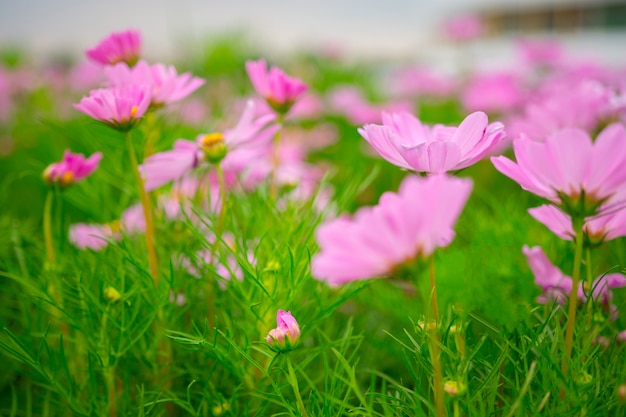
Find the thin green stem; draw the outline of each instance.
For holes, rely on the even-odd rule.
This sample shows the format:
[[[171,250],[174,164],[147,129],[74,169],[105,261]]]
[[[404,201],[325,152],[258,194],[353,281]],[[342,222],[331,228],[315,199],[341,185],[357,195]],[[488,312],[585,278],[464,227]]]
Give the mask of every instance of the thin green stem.
[[[573,342],[574,327],[578,301],[578,289],[580,277],[580,270],[583,247],[583,218],[572,217],[572,224],[576,234],[575,243],[575,250],[574,263],[572,277],[572,288],[570,293],[565,338],[565,353],[562,360],[562,371],[565,377],[567,374],[568,364],[570,360]]]
[[[439,314],[436,291],[435,271],[434,260],[434,253],[430,258],[429,272],[431,300],[432,316],[433,326],[429,326],[429,335],[431,360],[433,367],[433,387],[436,409],[436,417],[446,416],[446,412],[444,404],[443,375],[441,361],[441,356],[440,339],[438,331],[439,325]]]
[[[52,206],[54,195],[53,189],[49,189],[45,200],[43,218],[43,228],[46,250],[47,267],[53,268],[55,263],[55,258],[54,245],[52,233],[52,223],[51,219],[52,215]]]
[[[302,417],[308,417],[308,415],[303,402],[300,392],[296,375],[290,358],[288,354],[286,354],[289,376],[289,382],[294,392],[296,399],[298,409]]]
[[[219,213],[216,228],[216,245],[217,245],[222,235],[225,215],[227,208],[227,192],[225,182],[224,173],[220,163],[215,164],[218,179],[219,191]]]
[[[145,219],[146,229],[145,236],[150,265],[151,276],[152,276],[155,287],[158,287],[159,282],[158,275],[158,266],[154,242],[154,225],[150,200],[144,186],[144,182],[139,171],[139,166],[130,135],[130,132],[126,132],[125,135],[128,151],[132,166],[139,190],[141,202]]]
[[[282,114],[278,114],[277,121],[279,128],[275,134],[273,140],[272,165],[270,180],[270,197],[273,202],[276,198],[278,193],[277,176],[277,172],[280,160],[280,148],[281,134],[283,126],[283,120],[284,116]]]

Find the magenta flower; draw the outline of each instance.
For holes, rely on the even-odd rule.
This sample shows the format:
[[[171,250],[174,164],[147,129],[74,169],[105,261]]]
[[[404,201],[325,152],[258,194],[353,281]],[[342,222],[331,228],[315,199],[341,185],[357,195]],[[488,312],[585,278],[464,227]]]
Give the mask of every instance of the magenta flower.
[[[521,77],[513,72],[503,71],[487,73],[480,74],[472,78],[461,95],[461,102],[464,108],[468,111],[481,111],[500,114],[512,111],[521,105],[525,99],[525,93],[523,89]]]
[[[126,131],[132,128],[145,113],[150,103],[150,94],[144,86],[125,86],[127,87],[98,89],[91,91],[89,97],[83,97],[79,104],[73,104],[76,109],[90,116],[95,119],[121,131]]]
[[[246,70],[253,86],[258,94],[262,96],[277,113],[286,114],[294,103],[307,91],[308,86],[299,79],[286,75],[280,68],[273,67],[268,71],[266,60],[261,59],[257,61],[246,61]]]
[[[266,341],[275,352],[283,352],[291,350],[297,347],[300,337],[300,330],[299,325],[295,318],[290,313],[283,310],[278,310],[277,315],[277,327],[271,330],[266,337]]]
[[[585,218],[583,229],[585,244],[589,247],[597,246],[604,242],[620,237],[626,236],[626,209],[620,209],[613,211],[607,211],[600,208],[600,213],[594,216]],[[551,231],[560,238],[567,240],[574,240],[575,234],[573,229],[571,217],[558,208],[552,205],[542,205],[542,206],[529,209],[528,212],[537,220],[542,223]]]
[[[89,158],[85,158],[83,154],[75,154],[66,149],[62,161],[49,165],[45,170],[43,174],[44,179],[51,184],[56,183],[63,187],[68,186],[82,180],[88,176],[98,168],[99,163],[102,158],[102,153],[98,152],[92,154]]]
[[[426,257],[433,253],[436,248],[446,246],[454,239],[453,227],[470,194],[472,187],[471,180],[452,177],[443,174],[422,178],[411,175],[404,179],[397,193],[388,192],[382,195],[377,206],[361,208],[352,218],[340,217],[322,224],[316,231],[316,237],[321,251],[313,257],[311,267],[313,276],[333,286],[345,284],[352,281],[377,277],[390,274],[398,266],[419,257]]]
[[[93,61],[103,65],[113,65],[122,62],[124,62],[131,66],[135,64],[139,58],[141,50],[141,36],[139,32],[134,30],[127,30],[125,31],[112,33],[93,48],[87,50],[86,55]]]
[[[488,117],[481,111],[468,115],[458,127],[436,125],[431,127],[424,125],[415,117],[407,113],[383,114],[383,125],[369,124],[358,130],[361,135],[386,160],[402,168],[418,172],[439,173],[465,168],[477,162],[489,153],[505,136],[503,125],[498,122],[488,124]]]
[[[248,101],[246,108],[239,121],[233,129],[227,130],[223,133],[215,133],[198,136],[195,142],[183,139],[176,141],[173,150],[155,154],[145,159],[144,163],[139,168],[145,181],[145,190],[150,191],[171,181],[181,178],[199,165],[200,161],[204,160],[207,153],[217,150],[223,153],[224,159],[222,163],[223,168],[230,170],[236,166],[241,169],[245,168],[246,163],[239,161],[237,156],[231,154],[240,149],[244,149],[254,142],[268,143],[278,126],[272,123],[275,119],[275,115],[263,115],[257,118],[254,102]],[[254,158],[254,154],[247,158],[247,164]]]
[[[175,102],[181,100],[189,95],[205,83],[205,80],[198,78],[187,72],[179,75],[174,66],[168,66],[161,64],[157,64],[151,65],[142,60],[137,63],[134,67],[130,68],[125,64],[121,63],[111,67],[106,68],[105,71],[109,81],[109,85],[113,87],[122,87],[132,85],[145,85],[151,87],[151,105],[156,107]]]
[[[593,143],[588,133],[578,129],[563,129],[547,138],[545,142],[538,142],[525,138],[514,140],[513,145],[517,163],[503,156],[490,158],[494,165],[500,172],[517,182],[522,188],[548,200],[559,206],[568,214],[586,217],[596,214],[600,205],[604,204],[606,209],[622,203],[626,193],[626,131],[622,124],[612,124],[605,128]]]

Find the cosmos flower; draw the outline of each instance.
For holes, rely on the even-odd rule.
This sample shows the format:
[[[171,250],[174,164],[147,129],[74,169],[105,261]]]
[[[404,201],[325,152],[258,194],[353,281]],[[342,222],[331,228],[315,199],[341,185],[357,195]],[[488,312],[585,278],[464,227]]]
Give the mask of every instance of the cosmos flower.
[[[73,104],[76,109],[90,116],[96,120],[106,124],[120,131],[126,131],[132,128],[146,112],[150,103],[150,93],[145,86],[130,85],[125,87],[96,89],[91,91],[89,96],[82,98],[79,104]]]
[[[159,63],[151,65],[141,59],[132,69],[123,63],[118,64],[114,66],[105,68],[105,73],[108,79],[109,86],[114,87],[122,87],[136,85],[146,85],[150,90],[151,96],[151,106],[157,107],[179,101],[186,97],[196,90],[205,83],[205,80],[194,76],[188,72],[179,75],[174,66],[168,66]]]
[[[505,136],[503,125],[498,122],[488,124],[488,119],[485,113],[477,112],[471,114],[464,119],[458,127],[438,125],[431,126],[423,125],[419,119],[408,113],[383,113],[383,125],[369,124],[358,130],[362,137],[386,160],[402,168],[418,172],[439,173],[465,168],[475,163],[487,155]]]
[[[324,223],[317,228],[316,237],[321,251],[313,257],[311,266],[312,274],[316,279],[325,281],[333,287],[357,280],[379,277],[392,273],[396,267],[420,257],[430,256],[438,247],[447,246],[454,238],[453,227],[469,196],[472,188],[472,180],[452,177],[442,174],[423,178],[411,175],[404,179],[397,193],[388,192],[382,195],[377,206],[360,208],[352,218],[345,216]]]
[[[245,67],[252,84],[257,93],[264,98],[267,102],[277,113],[286,114],[297,100],[308,90],[308,86],[299,79],[286,75],[280,68],[272,67],[268,70],[266,61],[262,59],[257,61],[247,61]]]
[[[112,65],[123,62],[131,66],[135,64],[139,58],[141,50],[141,36],[139,32],[135,30],[125,30],[127,31],[116,32],[112,33],[93,48],[87,50],[86,55],[94,62],[104,65]]]
[[[598,136],[594,143],[588,133],[579,129],[569,128],[561,130],[550,136],[543,142],[537,142],[524,137],[513,141],[516,163],[504,156],[492,157],[491,161],[500,172],[517,182],[522,188],[548,200],[560,207],[565,212],[571,215],[586,217],[596,214],[601,206],[610,208],[623,203],[626,191],[626,130],[623,125],[617,123],[607,126]]]
[[[51,184],[55,183],[65,187],[80,181],[88,176],[96,170],[102,158],[102,153],[98,152],[92,154],[89,158],[85,158],[83,154],[75,154],[68,150],[65,150],[62,161],[51,164],[47,167],[42,175],[45,181]]]

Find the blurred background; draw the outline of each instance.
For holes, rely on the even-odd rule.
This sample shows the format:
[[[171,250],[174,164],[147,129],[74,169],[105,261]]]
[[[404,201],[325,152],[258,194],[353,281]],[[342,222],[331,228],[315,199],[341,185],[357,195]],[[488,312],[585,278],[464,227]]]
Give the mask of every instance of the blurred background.
[[[623,63],[626,58],[626,3],[622,0],[449,0],[434,2],[408,0],[345,0],[302,2],[283,0],[233,0],[228,2],[212,0],[110,0],[106,1],[78,0],[22,0],[0,2],[0,47],[18,46],[43,56],[70,54],[78,55],[113,31],[133,28],[142,31],[146,56],[163,60],[174,57],[182,50],[193,48],[212,37],[235,33],[241,34],[271,53],[288,53],[305,48],[362,57],[426,59],[446,65],[451,59],[455,45],[443,31],[447,21],[469,15],[478,17],[484,25],[484,31],[472,41],[473,59],[488,65],[508,60],[509,51],[503,46],[516,37],[557,37],[569,49],[607,63]]]

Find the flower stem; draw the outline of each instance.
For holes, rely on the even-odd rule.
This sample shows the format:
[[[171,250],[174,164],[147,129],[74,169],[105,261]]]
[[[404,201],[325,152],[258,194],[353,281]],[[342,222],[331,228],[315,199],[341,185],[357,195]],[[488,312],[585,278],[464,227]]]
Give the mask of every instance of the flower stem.
[[[308,415],[305,408],[300,392],[296,375],[295,374],[291,360],[288,354],[286,354],[289,376],[289,382],[294,392],[296,398],[297,404],[298,409],[302,417],[307,417]]]
[[[227,195],[224,174],[221,164],[215,164],[218,179],[219,191],[219,212],[218,219],[216,227],[216,245],[217,245],[221,237],[223,231],[223,227],[224,219],[227,208]]]
[[[51,268],[55,265],[55,256],[52,232],[52,226],[51,222],[52,212],[52,204],[54,196],[54,192],[51,188],[47,194],[44,206],[43,221],[43,228],[46,250],[47,266]]]
[[[272,167],[270,179],[270,199],[275,200],[278,194],[277,175],[278,166],[280,161],[280,149],[281,133],[283,126],[283,120],[284,116],[279,113],[277,117],[277,121],[279,128],[276,132],[273,139],[272,163]]]
[[[568,317],[566,326],[565,343],[565,353],[562,360],[562,371],[565,377],[567,374],[567,368],[571,355],[573,340],[574,326],[576,315],[578,299],[578,290],[580,275],[580,270],[583,247],[583,218],[577,217],[572,217],[572,224],[576,234],[575,243],[575,247],[574,264],[572,276],[572,288],[570,293],[568,311]]]
[[[146,229],[145,236],[150,265],[151,276],[152,276],[155,287],[158,287],[159,282],[158,277],[158,266],[154,242],[154,225],[150,200],[144,186],[144,182],[139,171],[139,166],[131,140],[130,136],[130,132],[126,132],[125,135],[128,151],[136,180],[138,185],[142,207],[145,219]]]
[[[441,417],[447,415],[444,406],[443,381],[443,376],[441,360],[440,338],[438,333],[439,321],[439,315],[436,292],[435,270],[434,261],[434,253],[430,258],[430,265],[429,269],[430,285],[431,301],[433,326],[429,326],[430,355],[434,373],[433,380],[433,387],[436,409],[436,416]]]

